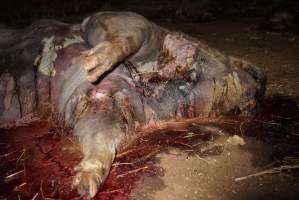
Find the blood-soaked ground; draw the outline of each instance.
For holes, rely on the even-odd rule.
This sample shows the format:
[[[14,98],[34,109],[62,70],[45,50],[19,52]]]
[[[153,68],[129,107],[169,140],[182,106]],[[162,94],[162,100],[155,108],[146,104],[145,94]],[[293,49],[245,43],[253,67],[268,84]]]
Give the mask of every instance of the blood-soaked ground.
[[[100,193],[96,197],[96,199],[124,199],[137,198],[131,195],[132,189],[136,188],[136,181],[149,177],[159,177],[163,180],[164,170],[157,159],[156,155],[162,153],[171,153],[171,149],[176,148],[190,156],[194,156],[207,161],[214,156],[223,154],[224,150],[221,145],[206,145],[216,143],[222,137],[227,137],[231,134],[237,134],[242,139],[253,138],[261,141],[260,145],[265,144],[273,146],[272,158],[260,166],[260,171],[271,169],[269,174],[259,176],[289,176],[285,181],[293,181],[298,179],[299,155],[298,147],[299,141],[298,129],[299,109],[293,101],[281,98],[276,98],[263,101],[263,110],[261,114],[255,117],[232,117],[228,116],[223,118],[204,120],[190,120],[182,122],[171,122],[167,124],[161,124],[142,130],[143,136],[130,143],[119,153],[108,178]],[[1,199],[80,199],[75,190],[71,190],[72,180],[74,173],[73,168],[81,157],[76,140],[67,133],[61,134],[47,122],[39,121],[27,125],[7,130],[1,130],[1,185],[0,189]],[[284,187],[289,188],[291,192],[283,194],[289,198],[297,198],[298,194],[293,192],[299,184],[297,180],[290,185],[286,182]],[[203,130],[198,124],[209,123],[221,127],[224,131],[217,132],[207,129]],[[237,142],[238,147],[250,149],[250,143],[244,144]],[[256,177],[248,177],[244,175],[247,182],[256,181]],[[263,153],[255,152],[255,157],[262,157]],[[273,193],[277,190],[273,186]],[[275,171],[279,168],[282,170]]]

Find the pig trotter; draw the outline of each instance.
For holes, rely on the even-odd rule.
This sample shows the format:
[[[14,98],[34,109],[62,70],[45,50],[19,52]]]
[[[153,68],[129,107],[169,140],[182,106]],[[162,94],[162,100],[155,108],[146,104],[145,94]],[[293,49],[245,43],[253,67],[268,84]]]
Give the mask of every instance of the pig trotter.
[[[89,198],[93,198],[97,193],[100,187],[101,187],[109,173],[110,168],[114,157],[114,153],[108,152],[106,153],[103,152],[104,156],[95,156],[87,157],[85,156],[83,160],[74,168],[76,174],[73,181],[73,187],[76,187],[78,192],[81,196],[85,196]]]
[[[110,13],[99,13],[84,20],[81,26],[83,31],[83,35],[87,43],[93,48],[83,53],[82,58],[86,60],[82,63],[84,67],[88,72],[87,79],[88,81],[93,82],[97,81],[104,73],[109,71],[119,63],[131,55],[137,52],[142,46],[146,40],[145,36],[148,32],[148,28],[145,24],[145,20],[140,16],[136,15],[132,13],[127,13],[127,15],[115,20],[113,18],[109,18],[104,17]],[[135,23],[127,23],[131,18],[132,17],[136,20]],[[109,28],[107,30],[107,24]],[[115,26],[110,26],[112,24]]]
[[[105,116],[104,113],[96,115],[92,115],[88,110],[86,114],[81,118],[75,126],[74,133],[79,139],[83,155],[82,161],[75,167],[76,175],[73,182],[73,186],[77,187],[78,193],[89,198],[93,198],[96,194],[104,182],[108,175],[112,164],[115,157],[117,147],[120,141],[122,140],[123,132],[119,125],[117,118],[109,117]],[[112,123],[107,123],[110,121]]]
[[[107,71],[111,70],[114,64],[118,62],[119,62],[117,58],[113,57],[111,51],[108,50],[112,48],[111,47],[109,48],[110,44],[104,43],[89,50],[82,53],[80,57],[75,60],[75,63],[79,65],[84,67],[84,69],[88,72],[87,76],[87,80],[91,82],[94,82],[98,80],[100,76],[106,72]]]
[[[75,167],[76,175],[73,182],[73,186],[77,188],[78,193],[82,196],[85,196],[89,198],[93,198],[96,194],[98,190],[103,183],[104,181],[105,171],[108,171],[101,167],[104,165],[98,160],[83,160],[80,164]]]

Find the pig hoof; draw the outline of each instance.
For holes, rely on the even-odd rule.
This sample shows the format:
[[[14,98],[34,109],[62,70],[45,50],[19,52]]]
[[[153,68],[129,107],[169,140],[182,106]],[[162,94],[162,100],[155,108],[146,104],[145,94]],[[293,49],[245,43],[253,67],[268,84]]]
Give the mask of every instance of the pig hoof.
[[[82,162],[80,164],[75,167],[76,175],[73,181],[73,187],[76,187],[78,192],[81,196],[84,196],[89,198],[93,198],[97,193],[104,180],[103,178],[104,176],[104,169],[102,168],[102,164],[100,161],[94,160],[90,160]]]
[[[89,82],[96,82],[107,70],[111,68],[112,65],[111,62],[107,61],[107,62],[99,66],[97,66],[91,70],[88,71],[88,73],[87,77],[86,77]]]
[[[102,179],[101,174],[95,171],[81,171],[76,174],[76,175],[73,182],[73,186],[76,187],[79,195],[84,196],[90,199],[91,198],[93,198],[97,193],[102,183]]]

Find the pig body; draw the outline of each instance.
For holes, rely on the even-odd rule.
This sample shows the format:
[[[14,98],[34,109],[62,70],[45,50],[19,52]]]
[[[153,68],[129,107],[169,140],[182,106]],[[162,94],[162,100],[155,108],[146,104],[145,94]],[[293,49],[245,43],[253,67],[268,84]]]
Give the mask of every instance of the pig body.
[[[265,78],[259,70],[245,61],[224,55],[197,40],[180,33],[170,32],[154,24],[137,14],[128,12],[103,12],[95,14],[83,21],[80,32],[77,25],[71,25],[53,21],[46,21],[33,24],[23,32],[18,30],[17,34],[18,38],[10,39],[15,44],[10,48],[1,49],[0,94],[1,98],[0,107],[2,114],[0,119],[2,123],[20,118],[30,113],[36,113],[42,115],[51,112],[62,127],[73,129],[73,133],[78,137],[84,157],[75,169],[77,173],[74,180],[80,194],[94,197],[108,174],[118,148],[127,139],[132,137],[138,125],[176,118],[207,117],[216,116],[236,110],[245,113],[255,108],[257,99],[264,94]]]

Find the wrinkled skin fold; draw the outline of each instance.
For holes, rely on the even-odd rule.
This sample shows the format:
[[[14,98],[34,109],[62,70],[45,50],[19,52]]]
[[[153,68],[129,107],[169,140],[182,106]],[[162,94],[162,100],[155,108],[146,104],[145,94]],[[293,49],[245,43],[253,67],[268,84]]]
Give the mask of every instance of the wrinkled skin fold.
[[[144,125],[160,120],[200,117],[212,117],[236,111],[242,114],[247,114],[254,110],[260,97],[264,94],[265,86],[265,77],[257,68],[243,60],[227,56],[211,48],[204,43],[181,33],[170,32],[158,26],[138,14],[127,12],[101,12],[93,15],[84,20],[81,25],[73,25],[50,20],[44,20],[36,22],[23,30],[1,28],[0,33],[7,36],[0,41],[0,60],[1,64],[0,73],[0,120],[2,125],[21,119],[31,114],[42,116],[50,116],[58,122],[64,129],[72,129],[74,134],[78,137],[84,157],[75,169],[74,185],[77,187],[79,194],[94,197],[105,180],[108,174],[118,148],[129,138],[133,136],[138,125]]]

